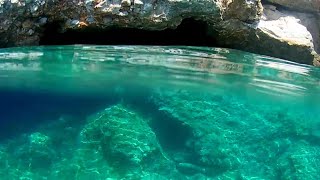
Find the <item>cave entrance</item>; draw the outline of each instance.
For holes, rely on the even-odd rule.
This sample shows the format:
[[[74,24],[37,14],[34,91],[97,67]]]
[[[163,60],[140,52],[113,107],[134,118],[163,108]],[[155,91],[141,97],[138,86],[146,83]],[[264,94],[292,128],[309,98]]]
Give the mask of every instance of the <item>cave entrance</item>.
[[[94,29],[76,30],[69,30],[63,33],[59,32],[60,27],[60,23],[54,23],[48,24],[45,30],[43,35],[40,40],[40,45],[61,45],[84,44],[107,45],[176,45],[199,46],[216,46],[216,42],[215,39],[207,34],[207,23],[202,21],[198,21],[192,18],[188,18],[183,20],[181,24],[175,29],[167,29],[159,31],[153,31],[130,28],[111,28],[103,30]]]

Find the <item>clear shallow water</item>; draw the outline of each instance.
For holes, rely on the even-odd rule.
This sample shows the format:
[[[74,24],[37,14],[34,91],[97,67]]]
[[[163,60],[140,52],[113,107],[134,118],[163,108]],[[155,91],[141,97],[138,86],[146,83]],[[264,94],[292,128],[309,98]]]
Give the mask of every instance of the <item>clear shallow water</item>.
[[[64,46],[0,49],[0,176],[4,179],[171,179],[320,179],[320,70],[315,68],[268,57],[228,49],[195,47],[102,46],[77,46]]]

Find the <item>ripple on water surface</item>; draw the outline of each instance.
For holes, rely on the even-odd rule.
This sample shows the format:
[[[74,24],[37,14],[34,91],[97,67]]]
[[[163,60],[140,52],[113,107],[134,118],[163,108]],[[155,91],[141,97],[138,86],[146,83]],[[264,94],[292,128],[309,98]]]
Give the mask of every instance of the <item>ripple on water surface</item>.
[[[320,69],[269,57],[229,49],[196,47],[112,46],[91,46],[75,45],[0,49],[0,175],[5,179],[155,179],[320,179]]]

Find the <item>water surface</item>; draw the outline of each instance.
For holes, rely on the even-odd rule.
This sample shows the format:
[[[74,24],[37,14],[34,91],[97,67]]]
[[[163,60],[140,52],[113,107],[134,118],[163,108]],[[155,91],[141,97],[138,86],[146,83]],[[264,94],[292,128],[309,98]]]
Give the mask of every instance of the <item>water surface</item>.
[[[197,47],[108,46],[58,46],[0,49],[0,175],[5,179],[172,179],[320,179],[320,70],[313,67],[297,64],[279,59],[229,49]]]

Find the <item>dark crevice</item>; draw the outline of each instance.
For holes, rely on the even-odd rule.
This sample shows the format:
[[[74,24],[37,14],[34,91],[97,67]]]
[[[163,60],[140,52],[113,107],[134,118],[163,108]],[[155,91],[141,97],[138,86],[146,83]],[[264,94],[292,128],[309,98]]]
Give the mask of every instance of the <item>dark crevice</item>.
[[[213,36],[208,36],[207,31],[207,23],[202,21],[198,21],[191,18],[188,18],[183,20],[181,24],[175,29],[167,29],[160,31],[153,31],[130,28],[116,28],[116,27],[105,29],[86,28],[82,30],[69,30],[63,33],[59,32],[62,23],[57,22],[51,23],[46,26],[44,33],[40,40],[40,45],[60,45],[83,44],[106,45],[177,45],[200,46],[216,46],[216,41]]]
[[[172,152],[180,152],[186,150],[186,144],[188,140],[193,139],[193,132],[192,128],[184,124],[184,122],[163,111],[160,111],[158,106],[151,100],[147,97],[152,97],[151,93],[147,90],[143,90],[139,89],[140,92],[132,93],[135,96],[130,96],[129,93],[125,93],[120,97],[124,97],[125,103],[145,118],[149,120],[148,124],[156,135],[159,142],[162,148],[167,151]]]
[[[165,111],[160,110],[161,107],[156,102],[158,101],[156,99],[150,98],[156,96],[151,89],[142,88],[133,88],[127,87],[123,89],[130,89],[130,93],[123,91],[119,96],[124,98],[120,101],[136,112],[147,121],[150,127],[155,134],[159,143],[159,144],[169,158],[176,163],[178,171],[183,174],[188,175],[192,175],[196,174],[200,172],[204,173],[208,176],[215,176],[225,171],[227,167],[223,166],[215,165],[213,168],[207,165],[200,162],[200,160],[203,157],[196,152],[195,145],[198,139],[194,135],[194,128],[190,126],[182,120],[174,116],[170,113]],[[131,93],[133,89],[134,93]]]
[[[192,129],[181,121],[173,117],[166,113],[162,112],[157,109],[157,111],[156,112],[154,108],[153,112],[156,118],[152,119],[154,120],[150,122],[150,125],[153,130],[156,134],[160,143],[161,144],[163,148],[173,151],[181,151],[186,150],[186,145],[189,139],[192,139],[193,136]]]

